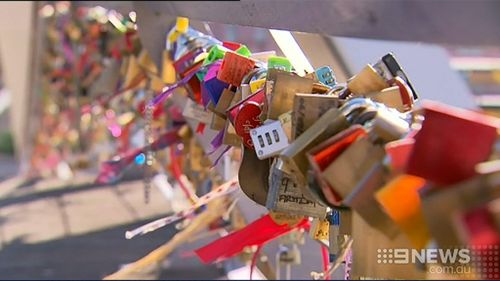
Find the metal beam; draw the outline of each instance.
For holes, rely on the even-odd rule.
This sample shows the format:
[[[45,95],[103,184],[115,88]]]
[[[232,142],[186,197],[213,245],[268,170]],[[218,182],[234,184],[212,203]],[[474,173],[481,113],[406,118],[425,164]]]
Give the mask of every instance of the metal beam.
[[[500,43],[500,16],[500,1],[490,0],[438,0],[434,1],[412,0],[386,0],[380,1],[354,0],[242,0],[233,2],[217,1],[212,2],[200,1],[133,1],[134,9],[149,10],[157,21],[161,21],[164,17],[183,16],[196,20],[277,29],[315,33],[325,35],[385,40],[413,41],[465,45],[495,45]]]

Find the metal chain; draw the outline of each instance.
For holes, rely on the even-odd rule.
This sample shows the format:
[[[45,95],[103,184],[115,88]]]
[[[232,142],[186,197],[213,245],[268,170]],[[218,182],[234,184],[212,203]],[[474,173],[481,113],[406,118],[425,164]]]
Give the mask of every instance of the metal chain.
[[[146,100],[145,111],[145,143],[147,144],[146,148],[145,163],[144,188],[144,196],[145,204],[148,204],[150,200],[151,180],[153,172],[154,154],[152,147],[154,141],[153,130],[152,126],[153,118],[154,106],[149,103],[154,98],[153,91],[149,90],[146,91],[146,95],[145,100]]]

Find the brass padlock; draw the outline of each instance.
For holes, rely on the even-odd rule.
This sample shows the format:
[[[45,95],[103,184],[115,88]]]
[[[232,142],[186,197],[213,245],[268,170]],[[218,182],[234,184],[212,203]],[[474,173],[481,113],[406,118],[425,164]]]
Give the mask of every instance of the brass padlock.
[[[400,139],[409,132],[410,128],[410,124],[395,114],[391,114],[388,110],[377,110],[372,122],[371,127],[371,131],[379,138],[385,142],[389,142]]]
[[[349,124],[347,120],[338,108],[332,108],[324,114],[307,130],[290,144],[286,149],[281,152],[280,156],[295,174],[299,182],[305,182],[305,176],[308,166],[306,155],[306,151],[310,148],[324,140],[335,133],[349,126]]]
[[[381,91],[384,89],[389,87],[389,85],[383,77],[374,69],[372,65],[368,64],[356,75],[349,80],[347,84],[349,91],[355,95],[362,95]]]
[[[219,131],[225,129],[226,119],[216,114],[212,114],[212,118],[210,126],[211,129],[214,130]]]
[[[274,81],[273,89],[270,101],[270,104],[268,112],[268,119],[272,119],[277,120],[280,115],[293,109],[294,97],[295,93],[311,93],[313,88],[313,80],[295,75],[295,74],[287,72],[278,72]]]
[[[345,197],[343,201],[344,205],[350,207],[372,227],[378,230],[389,238],[395,238],[399,233],[399,229],[396,225],[383,210],[376,200],[375,197],[375,192],[385,185],[387,176],[387,171],[385,171],[381,162],[374,162],[367,172],[348,196]]]
[[[238,178],[241,189],[250,199],[259,204],[265,206],[268,194],[269,186],[268,180],[270,171],[270,161],[267,159],[263,160],[259,160],[253,150],[245,147],[243,147],[243,158],[238,173]]]
[[[339,132],[345,129],[351,125],[350,121],[368,106],[374,106],[373,102],[367,99],[359,98],[354,98],[347,102],[338,109],[336,108],[331,108],[317,120],[314,124],[295,140],[291,143],[289,147],[283,150],[280,156],[295,174],[299,182],[305,182],[307,170],[309,166],[307,161],[306,152],[313,147]],[[306,193],[310,192],[308,189]]]
[[[336,158],[322,173],[323,177],[341,198],[344,198],[352,192],[360,180],[369,170],[375,163],[381,162],[385,154],[383,147],[374,144],[369,141],[367,137],[359,138]]]
[[[319,218],[324,218],[326,214],[326,207],[321,204],[302,191],[306,188],[302,188],[298,186],[302,183],[297,182],[293,175],[285,173],[283,170],[284,163],[280,159],[276,159],[272,165],[269,178],[269,191],[267,196],[266,207],[271,210],[288,213]]]
[[[223,144],[230,145],[236,147],[240,147],[242,143],[241,141],[241,137],[237,135],[233,125],[228,121],[230,120],[226,120],[225,125],[225,130],[223,140]]]
[[[352,230],[353,245],[352,252],[352,266],[351,273],[352,279],[368,278],[369,279],[423,279],[425,276],[425,272],[418,269],[415,264],[409,263],[404,264],[400,263],[395,263],[394,251],[400,249],[412,249],[412,246],[404,235],[400,234],[391,239],[372,227],[357,213],[353,211]]]
[[[384,104],[392,108],[394,108],[401,112],[409,111],[407,107],[403,101],[402,95],[398,86],[393,86],[384,89],[378,92],[369,93],[364,95],[364,97],[369,98],[373,100]]]
[[[224,90],[221,95],[218,102],[213,111],[216,114],[220,116],[218,117],[226,118],[226,111],[230,106],[232,101],[236,94],[228,89],[224,89]]]
[[[334,96],[311,94],[296,93],[294,97],[294,104],[292,114],[292,133],[293,137],[292,140],[295,139],[311,126],[317,120],[331,108],[339,108],[343,104],[342,100]]]

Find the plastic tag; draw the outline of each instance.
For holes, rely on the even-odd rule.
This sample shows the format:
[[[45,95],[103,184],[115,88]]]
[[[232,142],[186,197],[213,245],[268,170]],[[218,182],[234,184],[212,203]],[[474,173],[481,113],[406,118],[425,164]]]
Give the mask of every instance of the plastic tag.
[[[217,75],[217,79],[229,84],[239,86],[241,83],[244,76],[250,72],[254,68],[255,62],[252,60],[245,57],[232,52],[226,52],[223,59],[220,71]]]

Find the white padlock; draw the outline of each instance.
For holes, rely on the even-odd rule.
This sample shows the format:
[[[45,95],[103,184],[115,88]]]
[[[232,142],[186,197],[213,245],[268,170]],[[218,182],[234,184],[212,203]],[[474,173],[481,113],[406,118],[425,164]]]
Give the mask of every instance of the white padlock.
[[[271,121],[265,123],[261,126],[250,130],[251,138],[258,158],[262,160],[278,154],[284,149],[288,146],[289,142],[288,138],[284,130],[280,121]]]

